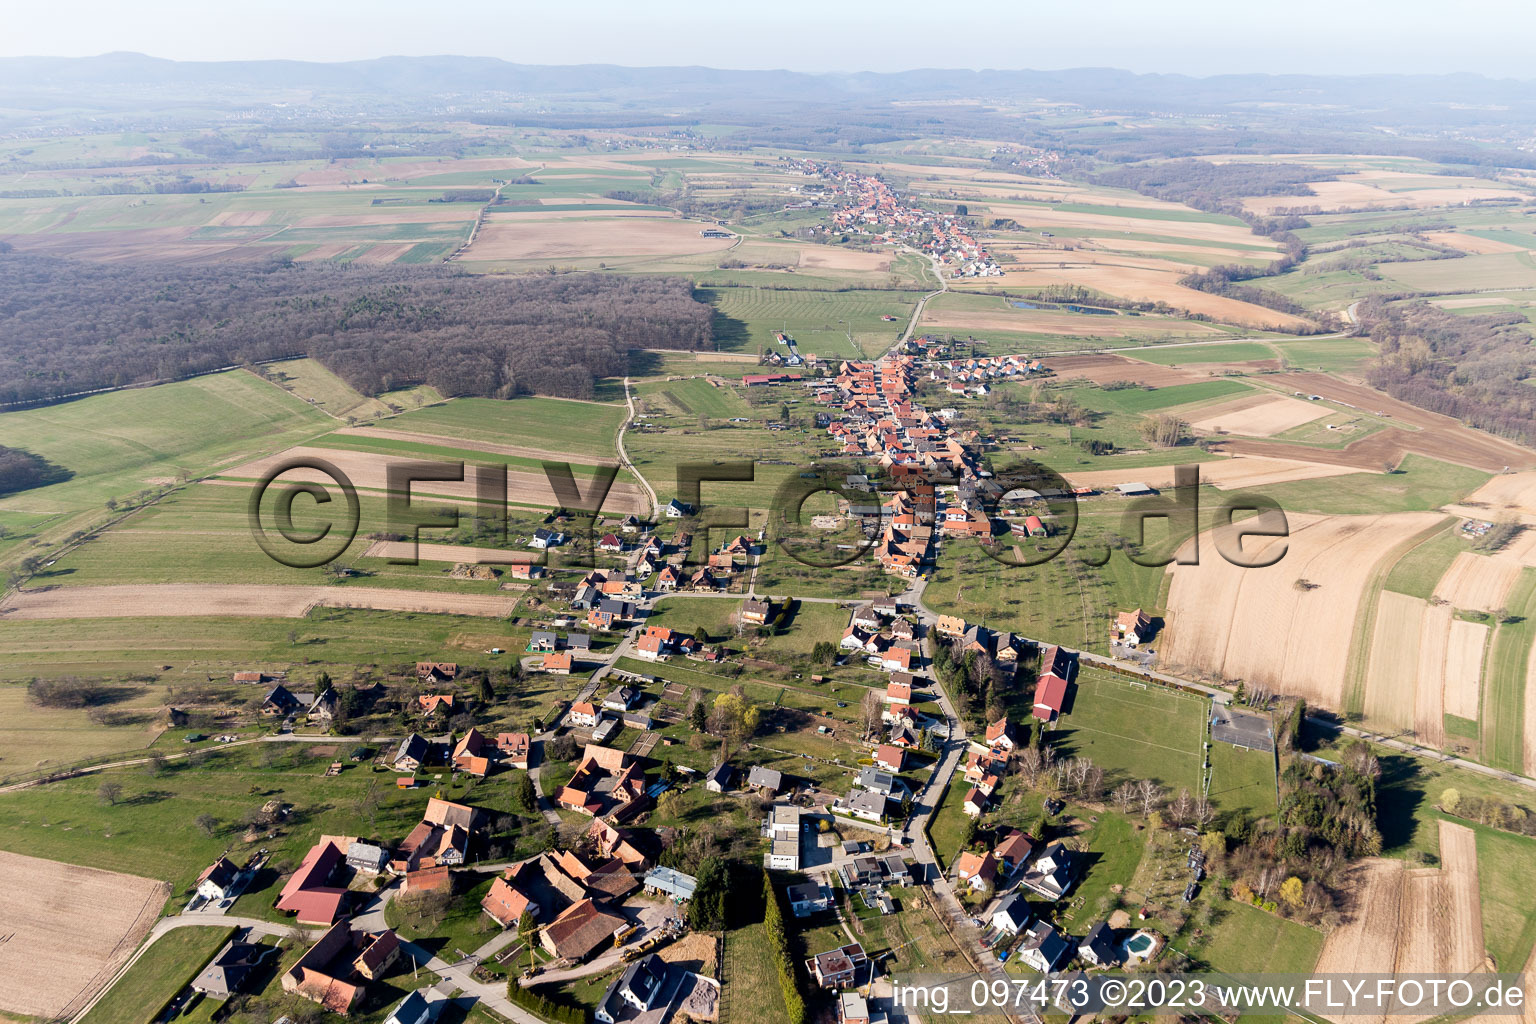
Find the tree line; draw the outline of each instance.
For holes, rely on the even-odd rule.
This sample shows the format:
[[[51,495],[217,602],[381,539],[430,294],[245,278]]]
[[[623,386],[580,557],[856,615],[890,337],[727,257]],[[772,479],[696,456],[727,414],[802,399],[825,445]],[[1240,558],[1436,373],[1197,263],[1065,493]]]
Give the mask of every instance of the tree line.
[[[452,268],[275,263],[221,266],[100,265],[32,255],[0,254],[0,334],[8,341],[0,357],[0,404],[45,402],[86,391],[174,379],[235,365],[294,356],[314,357],[363,394],[376,395],[404,386],[427,383],[447,395],[503,397],[533,393],[572,398],[592,398],[595,378],[624,375],[630,348],[713,349],[713,308],[697,300],[686,279],[593,275],[506,278],[471,275]]]
[[[1536,395],[1527,381],[1536,371],[1528,318],[1518,311],[1462,316],[1450,313],[1423,301],[1393,304],[1375,296],[1362,301],[1356,315],[1378,347],[1379,359],[1367,374],[1369,382],[1393,397],[1432,412],[1441,413],[1522,444],[1536,443]]]

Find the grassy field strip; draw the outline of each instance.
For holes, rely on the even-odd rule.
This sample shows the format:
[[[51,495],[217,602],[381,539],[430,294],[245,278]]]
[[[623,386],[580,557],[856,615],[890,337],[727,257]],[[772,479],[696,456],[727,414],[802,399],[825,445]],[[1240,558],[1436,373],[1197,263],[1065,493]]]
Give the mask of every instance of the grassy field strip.
[[[1376,617],[1380,593],[1391,570],[1402,558],[1445,527],[1444,522],[1437,522],[1403,540],[1378,562],[1364,583],[1347,655],[1343,685],[1343,709],[1346,714],[1360,715],[1364,713],[1366,680],[1371,646],[1371,639]]]
[[[1536,569],[1525,568],[1505,603],[1514,617],[1497,625],[1491,642],[1489,659],[1484,672],[1481,719],[1481,752],[1486,763],[1507,771],[1520,772],[1524,770],[1524,732],[1527,668],[1532,646],[1536,639]]]

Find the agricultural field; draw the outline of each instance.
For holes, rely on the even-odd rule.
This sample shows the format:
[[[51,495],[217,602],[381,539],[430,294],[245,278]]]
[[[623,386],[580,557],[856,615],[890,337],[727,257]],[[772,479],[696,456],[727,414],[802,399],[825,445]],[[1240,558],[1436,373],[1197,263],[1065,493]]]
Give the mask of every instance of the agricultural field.
[[[389,429],[466,442],[519,446],[539,452],[563,453],[591,458],[612,459],[614,452],[614,439],[626,413],[622,404],[588,403],[541,397],[521,397],[506,401],[465,398],[391,418]]]
[[[285,389],[333,417],[353,421],[377,418],[439,402],[444,399],[434,389],[424,386],[393,391],[379,398],[371,398],[358,392],[314,359],[297,359],[270,364],[265,368],[269,378]]]
[[[24,448],[69,470],[74,475],[64,482],[0,498],[0,510],[65,517],[99,509],[109,499],[126,500],[137,492],[208,474],[250,456],[272,451],[327,431],[334,422],[305,403],[247,372],[234,371],[151,388],[119,391],[52,406],[0,414],[0,444]]]
[[[1017,353],[1030,355],[1066,350],[1165,344],[1184,340],[1220,338],[1230,331],[1218,325],[1154,315],[1122,315],[1110,308],[1078,313],[1061,305],[954,291],[935,297],[926,304],[918,329],[943,336],[972,337],[982,340],[991,354]]]
[[[149,878],[0,851],[0,867],[9,883],[0,898],[7,934],[7,952],[26,950],[25,959],[10,954],[0,960],[0,1012],[38,1018],[67,1017],[79,1012],[127,960],[150,929],[170,892],[166,884]],[[99,1019],[111,1022],[118,1019],[105,1012]]]
[[[738,287],[712,287],[701,289],[700,298],[716,307],[716,343],[721,350],[754,354],[777,351],[783,356],[785,346],[776,344],[777,333],[784,332],[795,340],[803,355],[814,354],[831,361],[875,357],[893,345],[905,330],[918,295],[909,291],[820,291]]]

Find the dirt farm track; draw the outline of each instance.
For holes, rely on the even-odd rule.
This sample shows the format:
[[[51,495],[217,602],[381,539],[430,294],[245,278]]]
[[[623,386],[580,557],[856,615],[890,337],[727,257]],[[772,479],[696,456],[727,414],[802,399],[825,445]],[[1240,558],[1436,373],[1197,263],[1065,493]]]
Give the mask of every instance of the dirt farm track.
[[[494,617],[507,616],[516,604],[517,595],[459,594],[363,587],[197,584],[164,584],[53,588],[16,592],[0,603],[0,620],[136,617],[191,617],[208,616],[301,618],[316,606]]]
[[[61,863],[0,851],[0,1012],[46,1019],[66,1019],[79,1010],[130,956],[149,931],[171,889],[161,881]]]

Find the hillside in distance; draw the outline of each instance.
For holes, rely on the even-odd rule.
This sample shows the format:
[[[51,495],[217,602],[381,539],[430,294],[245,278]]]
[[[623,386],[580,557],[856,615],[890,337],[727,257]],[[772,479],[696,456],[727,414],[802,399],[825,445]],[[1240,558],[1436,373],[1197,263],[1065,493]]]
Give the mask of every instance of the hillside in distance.
[[[1206,113],[1259,109],[1302,117],[1325,108],[1335,124],[1341,116],[1363,125],[1468,126],[1515,122],[1536,111],[1536,82],[1494,79],[1472,74],[1340,76],[1247,74],[1200,77],[1174,74],[1141,74],[1106,68],[987,70],[922,69],[892,73],[813,73],[685,67],[551,66],[517,64],[494,58],[453,56],[397,57],[330,63],[283,60],[208,62],[173,61],[134,53],[113,53],[87,58],[24,57],[0,59],[0,91],[7,107],[20,112],[71,107],[89,111],[122,111],[151,105],[241,108],[276,103],[322,105],[346,103],[353,110],[376,112],[453,104],[470,113],[518,110],[531,114],[583,111],[661,117],[729,111],[770,115],[803,106],[891,112],[894,100],[946,102],[985,97],[988,104],[1060,105],[1145,112]]]

